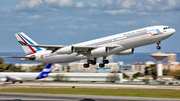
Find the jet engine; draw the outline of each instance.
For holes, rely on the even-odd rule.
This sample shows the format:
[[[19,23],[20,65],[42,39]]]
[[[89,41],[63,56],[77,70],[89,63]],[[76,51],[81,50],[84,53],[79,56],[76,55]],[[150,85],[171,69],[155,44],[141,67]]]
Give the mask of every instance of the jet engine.
[[[33,60],[32,61],[36,60],[36,56],[34,55],[33,55],[29,57],[29,60]]]
[[[124,51],[118,53],[115,55],[129,55],[134,53],[134,48],[130,49],[128,49]]]
[[[69,54],[73,53],[75,49],[74,48],[73,46],[66,46],[68,47],[64,47],[62,48],[57,50],[56,53],[59,54]]]
[[[109,52],[109,49],[106,47],[102,47],[95,49],[91,51],[91,54],[96,56],[100,56],[105,54]]]
[[[1,78],[0,81],[3,82],[7,82],[9,80],[6,78]]]

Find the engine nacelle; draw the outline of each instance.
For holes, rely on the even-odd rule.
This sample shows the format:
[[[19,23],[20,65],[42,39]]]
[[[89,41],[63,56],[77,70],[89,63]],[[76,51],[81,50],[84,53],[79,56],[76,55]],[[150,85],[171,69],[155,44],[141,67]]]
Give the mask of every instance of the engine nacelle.
[[[73,53],[75,49],[74,48],[73,46],[68,46],[57,50],[56,53],[59,54],[69,54]]]
[[[34,55],[33,55],[29,57],[29,60],[33,60],[32,61],[36,60],[36,56]]]
[[[7,82],[9,80],[6,78],[1,78],[0,81],[3,82]]]
[[[128,49],[124,51],[118,53],[115,55],[129,55],[134,53],[134,48],[130,49]]]
[[[109,52],[109,49],[106,47],[102,47],[95,49],[91,51],[92,56],[93,55],[100,56],[105,54]]]

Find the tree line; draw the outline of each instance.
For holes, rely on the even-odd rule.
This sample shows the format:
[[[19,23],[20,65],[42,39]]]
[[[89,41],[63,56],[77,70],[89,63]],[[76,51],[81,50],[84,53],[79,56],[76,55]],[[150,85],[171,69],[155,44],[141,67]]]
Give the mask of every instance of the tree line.
[[[24,69],[23,71],[21,66],[15,66],[11,63],[5,63],[3,58],[1,56],[0,58],[0,72],[25,72]],[[46,64],[41,64],[37,66],[34,66],[30,67],[30,72],[41,72],[43,68],[44,68]]]

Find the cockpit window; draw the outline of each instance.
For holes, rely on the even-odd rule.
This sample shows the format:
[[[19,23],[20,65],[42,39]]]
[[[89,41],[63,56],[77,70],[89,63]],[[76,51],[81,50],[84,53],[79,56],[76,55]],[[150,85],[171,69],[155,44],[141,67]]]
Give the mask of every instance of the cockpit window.
[[[164,27],[163,29],[165,30],[166,29],[170,29],[170,27]]]

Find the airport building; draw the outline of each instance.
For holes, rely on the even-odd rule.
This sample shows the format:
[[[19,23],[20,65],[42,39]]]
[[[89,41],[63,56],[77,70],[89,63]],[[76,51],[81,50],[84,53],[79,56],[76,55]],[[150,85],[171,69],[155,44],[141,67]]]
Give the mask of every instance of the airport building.
[[[30,67],[36,66],[35,67],[41,64],[33,64],[21,63],[16,63],[15,66],[17,67],[21,67],[21,70],[28,72],[30,72]]]
[[[52,71],[63,71],[63,65],[58,64],[54,64],[52,67]]]
[[[177,61],[177,54],[172,53],[168,54],[163,54],[165,53],[157,52],[159,53],[150,54],[154,56],[153,57],[157,59],[158,61],[157,63],[160,63],[160,65],[155,63],[152,61],[148,61],[144,63],[140,62],[134,63],[134,65],[133,65],[131,70],[136,71],[141,71],[139,72],[144,73],[144,71],[145,67],[149,67],[151,65],[155,65],[160,66],[160,69],[158,70],[160,73],[162,77],[162,73],[161,71],[165,70],[174,71],[180,69],[180,63],[178,62]],[[166,58],[167,56],[167,63],[158,62],[161,61],[162,61],[163,58]]]
[[[148,62],[145,62],[146,67],[150,66],[151,65],[156,65],[155,62],[151,61],[146,61]]]
[[[31,71],[31,67],[36,67],[41,64],[34,64],[20,63],[16,63],[15,66],[17,67],[21,67],[22,70],[26,72],[30,72]],[[59,64],[54,64],[52,67],[52,71],[62,71],[63,70],[63,66]]]
[[[177,62],[177,54],[171,53],[170,53],[167,60],[168,64],[170,62]]]
[[[141,62],[138,62],[134,63],[134,64],[131,69],[132,70],[134,71],[138,71],[144,74],[145,70],[146,64]]]

